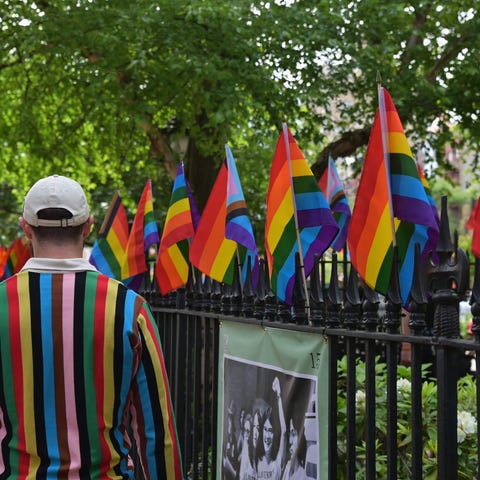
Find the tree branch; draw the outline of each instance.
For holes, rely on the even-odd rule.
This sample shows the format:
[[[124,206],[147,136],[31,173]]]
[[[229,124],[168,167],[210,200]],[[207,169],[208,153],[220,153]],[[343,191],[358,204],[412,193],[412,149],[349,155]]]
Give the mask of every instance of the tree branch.
[[[413,25],[412,32],[402,55],[400,73],[404,71],[411,59],[412,53],[416,46],[421,45],[422,41],[421,31],[427,20],[428,16],[427,14],[431,6],[431,2],[427,2],[422,12],[416,10],[415,19]]]
[[[332,142],[325,147],[319,155],[316,161],[311,168],[316,178],[319,179],[327,165],[329,156],[333,158],[344,157],[351,155],[360,147],[368,144],[371,127],[367,127],[343,133],[339,139]]]
[[[176,177],[177,163],[174,152],[172,150],[167,136],[162,132],[158,126],[152,125],[151,121],[145,121],[141,127],[145,132],[150,143],[150,147],[149,152],[151,157],[159,159],[169,176],[173,179]]]
[[[437,60],[426,76],[426,80],[430,83],[434,83],[435,80],[439,73],[449,62],[455,58],[465,45],[467,41],[471,35],[469,31],[465,31],[462,35],[454,45],[452,45],[450,49],[444,51],[443,55]]]
[[[19,57],[17,59],[11,62],[7,63],[0,64],[0,70],[3,70],[21,64],[23,60],[21,59],[23,58]]]

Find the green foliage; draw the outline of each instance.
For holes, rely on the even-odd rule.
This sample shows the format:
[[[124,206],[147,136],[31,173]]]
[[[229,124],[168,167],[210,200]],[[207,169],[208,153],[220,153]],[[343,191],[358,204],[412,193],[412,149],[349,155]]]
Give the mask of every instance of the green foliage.
[[[17,228],[12,212],[19,212],[21,201],[29,185],[40,176],[55,172],[71,175],[84,184],[102,219],[100,203],[106,204],[118,188],[132,213],[146,179],[151,177],[159,222],[163,221],[176,165],[181,160],[200,206],[205,202],[224,154],[224,144],[228,139],[237,162],[239,173],[258,236],[263,232],[264,204],[273,150],[282,119],[286,120],[312,166],[333,141],[353,130],[370,128],[376,106],[376,78],[378,71],[393,97],[415,153],[427,147],[427,160],[435,160],[444,169],[443,148],[446,142],[469,146],[474,151],[480,140],[478,89],[479,31],[476,2],[469,0],[439,4],[435,2],[406,3],[375,0],[230,1],[208,0],[149,1],[145,0],[44,0],[37,2],[4,0],[1,9],[0,89],[2,93],[0,165],[0,184],[5,187],[0,199],[0,212],[5,236]],[[354,158],[353,170],[359,172],[365,144],[347,144],[340,154]]]
[[[477,467],[476,456],[477,440],[476,436],[477,424],[475,416],[476,408],[476,384],[473,376],[464,376],[458,380],[458,409],[457,413],[458,457],[458,477],[462,479],[476,478]],[[397,400],[398,410],[397,428],[398,478],[411,478],[412,437],[411,414],[411,370],[404,366],[399,366],[397,377]],[[422,455],[423,479],[436,479],[437,457],[437,387],[435,379],[428,378],[426,371],[429,365],[423,365],[422,402],[422,434],[423,450]],[[386,478],[387,467],[386,448],[386,421],[387,415],[386,406],[387,376],[385,363],[377,362],[375,369],[375,400],[376,422],[375,429],[377,478]],[[356,452],[357,456],[356,479],[365,479],[365,365],[360,359],[356,365]],[[339,361],[338,432],[338,479],[346,479],[346,400],[345,393],[346,371],[346,357]]]

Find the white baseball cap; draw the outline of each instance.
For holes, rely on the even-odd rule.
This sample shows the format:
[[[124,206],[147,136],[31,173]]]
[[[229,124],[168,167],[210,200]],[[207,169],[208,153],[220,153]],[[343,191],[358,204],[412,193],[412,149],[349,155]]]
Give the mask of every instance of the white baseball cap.
[[[33,226],[62,227],[83,225],[88,219],[90,214],[86,197],[83,189],[78,182],[66,177],[59,175],[54,175],[38,180],[31,188],[25,196],[24,204],[23,217],[27,223]],[[49,208],[62,208],[68,211],[72,214],[72,218],[56,219],[38,219],[38,211]]]

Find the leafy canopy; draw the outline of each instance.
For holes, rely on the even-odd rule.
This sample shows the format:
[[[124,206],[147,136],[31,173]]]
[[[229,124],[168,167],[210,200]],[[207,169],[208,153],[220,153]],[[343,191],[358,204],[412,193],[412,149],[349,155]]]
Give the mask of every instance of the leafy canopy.
[[[157,219],[161,222],[167,208],[172,180],[178,161],[184,160],[188,177],[201,208],[205,202],[224,154],[224,144],[228,139],[234,154],[247,201],[261,235],[269,168],[282,119],[286,120],[317,175],[321,173],[328,155],[353,158],[358,172],[376,106],[376,77],[379,72],[397,107],[415,153],[425,149],[428,159],[445,168],[443,148],[446,142],[464,145],[476,152],[480,138],[478,81],[479,35],[477,8],[474,0],[441,1],[317,0],[288,1],[158,0],[95,0],[4,0],[0,12],[0,32],[3,48],[0,54],[0,89],[2,93],[0,169],[0,200],[5,239],[13,235],[23,195],[35,179],[54,172],[70,175],[85,185],[100,222],[114,190],[118,188],[132,212],[147,178],[152,178]]]

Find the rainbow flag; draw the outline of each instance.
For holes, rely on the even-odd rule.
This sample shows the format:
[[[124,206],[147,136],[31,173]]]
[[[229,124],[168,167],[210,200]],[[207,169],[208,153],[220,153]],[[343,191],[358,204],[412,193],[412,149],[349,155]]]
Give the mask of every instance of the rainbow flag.
[[[199,218],[198,212],[187,181],[184,174],[183,161],[178,166],[162,235],[155,270],[155,274],[162,296],[187,284],[189,269],[189,250],[190,242],[194,235]]]
[[[190,248],[190,260],[199,270],[213,279],[223,283],[232,284],[237,262],[241,263],[243,282],[245,282],[248,262],[250,262],[252,277],[252,285],[256,288],[259,276],[258,252],[252,227],[248,216],[248,212],[231,148],[226,144],[226,158],[221,167],[201,217]]]
[[[222,164],[202,214],[190,246],[189,258],[191,263],[206,275],[220,282],[232,284],[235,264],[234,260],[237,249],[236,241],[226,238],[227,193],[228,171],[226,163],[222,161]]]
[[[4,278],[4,273],[8,258],[8,249],[2,245],[0,245],[0,280]]]
[[[352,263],[359,275],[369,286],[382,294],[386,294],[390,280],[392,265],[394,240],[398,249],[400,285],[402,299],[406,304],[411,287],[413,274],[415,243],[419,243],[422,255],[427,254],[427,249],[437,245],[439,231],[438,224],[418,172],[417,166],[410,149],[399,117],[390,95],[383,87],[379,87],[379,107],[373,124],[353,211],[347,240]]]
[[[272,289],[280,300],[290,305],[293,301],[293,291],[295,279],[295,253],[300,252],[303,259],[305,278],[309,275],[313,267],[315,254],[321,255],[328,248],[338,231],[338,227],[327,202],[316,180],[301,151],[286,124],[283,124],[283,131],[278,140],[270,172],[270,181],[266,201],[266,219],[265,234],[266,252]]]
[[[245,200],[233,155],[227,142],[225,146],[226,152],[226,163],[228,172],[227,183],[226,210],[226,219],[225,238],[236,241],[238,245],[245,247],[240,254],[240,260],[242,267],[242,279],[244,284],[246,280],[248,263],[250,264],[251,270],[252,285],[255,291],[258,285],[259,273],[259,268],[258,251],[253,230],[248,213],[248,209]]]
[[[318,183],[328,203],[335,219],[339,227],[339,231],[333,240],[330,247],[336,251],[340,251],[345,247],[351,215],[351,211],[344,190],[340,177],[336,168],[335,163],[331,157],[329,157],[328,166],[323,173]]]
[[[89,261],[93,265],[101,272],[110,277],[118,280],[122,280],[122,266],[125,260],[126,250],[128,239],[129,230],[127,217],[125,209],[118,191],[115,191],[104,220],[99,231],[98,236],[91,250]]]
[[[427,196],[428,202],[432,208],[432,212],[436,221],[439,226],[440,223],[440,219],[438,211],[436,207],[436,205],[432,196],[430,188],[424,172],[422,168],[419,164],[417,164],[417,168],[419,176],[419,177],[424,188]]]
[[[466,224],[465,227],[473,231],[472,235],[471,250],[475,257],[480,258],[480,199],[477,199],[476,203]]]
[[[29,258],[31,257],[30,242],[26,237],[19,237],[12,241],[12,242],[8,248],[3,252],[2,259],[2,263],[0,267],[0,271],[3,271],[0,277],[0,281],[5,279],[19,272]]]
[[[435,230],[440,230],[440,217],[434,200],[427,180],[423,170],[421,166],[417,163],[417,168],[419,175],[420,179],[425,190],[426,195],[432,211],[432,214],[435,219],[436,225]],[[426,253],[432,251],[432,258],[434,262],[438,262],[438,255],[436,251],[436,247],[438,238],[438,234],[434,232],[429,233],[427,243],[424,249]]]
[[[151,181],[149,178],[144,187],[133,222],[126,247],[126,257],[122,266],[122,279],[125,279],[128,286],[135,289],[144,274],[148,269],[145,256],[151,246],[159,243],[160,239],[157,226],[153,212],[153,206]]]

